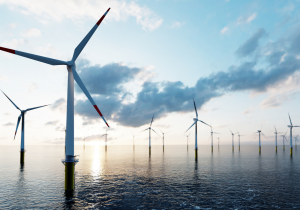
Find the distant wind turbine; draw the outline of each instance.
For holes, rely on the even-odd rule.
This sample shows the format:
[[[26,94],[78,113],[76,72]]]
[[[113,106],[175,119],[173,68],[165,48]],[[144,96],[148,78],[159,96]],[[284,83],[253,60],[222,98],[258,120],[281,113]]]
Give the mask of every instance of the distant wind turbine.
[[[238,131],[237,134],[238,132],[238,136],[239,148],[239,152],[240,150],[240,136],[244,136],[245,135],[240,135]]]
[[[106,133],[99,137],[102,138],[100,137],[105,136],[105,151],[107,151],[107,134],[108,136],[107,131],[107,127],[106,129]]]
[[[294,136],[295,142],[295,148],[297,148],[298,136],[298,134],[295,138]]]
[[[293,125],[289,114],[287,115],[289,115],[290,125],[287,126],[290,128],[290,154],[292,157],[293,151],[292,136],[292,128],[295,127],[300,127],[300,126],[295,126]]]
[[[213,152],[213,134],[219,134],[221,133],[213,132],[212,127],[211,128],[211,152]]]
[[[9,100],[21,113],[19,117],[18,118],[16,129],[14,137],[14,141],[17,133],[17,132],[20,121],[22,119],[21,137],[21,141],[20,158],[20,163],[23,164],[24,164],[25,154],[25,115],[27,111],[29,111],[43,107],[48,106],[48,105],[41,106],[27,109],[25,110],[21,110],[6,94],[1,90],[2,92]]]
[[[287,131],[283,136],[282,134],[283,140],[283,150],[285,150],[285,141],[284,140],[288,141],[286,137],[286,135]]]
[[[274,124],[275,132],[274,131],[275,136],[275,143],[276,149],[275,147],[276,150],[276,154],[277,152],[277,134],[281,133],[283,132],[277,132],[277,130]]]
[[[134,140],[135,136],[132,132],[133,140],[133,151],[135,148],[135,138]]]
[[[261,137],[260,133],[261,134],[266,138],[264,134],[263,134],[261,130],[259,130],[256,132],[254,132],[259,134],[259,152],[260,154],[261,152]]]
[[[163,135],[163,152],[164,150],[164,134],[170,133],[171,132],[164,133],[160,128],[160,130]]]
[[[149,130],[149,155],[151,155],[151,130],[154,131],[159,137],[159,133],[158,135],[156,131],[151,128],[153,127],[151,127],[153,122],[154,116],[155,115],[153,115],[149,128],[146,129],[141,132],[148,130]]]
[[[218,136],[218,150],[219,148],[219,142],[220,138]]]
[[[208,126],[211,127],[211,126],[204,122],[198,119],[198,115],[196,105],[193,97],[194,106],[196,115],[196,118],[192,119],[194,120],[194,122],[185,132],[185,133],[191,128],[195,125],[195,159],[199,158],[198,157],[198,152],[197,137],[197,122],[199,121]]]
[[[188,149],[188,141],[189,135],[192,133],[190,132],[187,136],[186,134],[187,140],[187,151]]]
[[[229,129],[232,135],[232,151],[234,151],[234,135],[237,133],[234,133]]]

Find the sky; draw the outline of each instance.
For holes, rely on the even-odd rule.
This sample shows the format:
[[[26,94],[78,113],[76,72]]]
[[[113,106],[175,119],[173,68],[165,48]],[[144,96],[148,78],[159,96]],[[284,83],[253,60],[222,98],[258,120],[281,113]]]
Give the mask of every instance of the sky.
[[[111,9],[76,61],[77,71],[110,126],[107,132],[109,144],[126,145],[132,144],[134,134],[136,145],[148,145],[148,131],[142,131],[148,128],[154,114],[153,128],[159,135],[152,132],[152,145],[162,145],[161,131],[168,132],[165,136],[165,145],[186,145],[189,133],[189,144],[194,145],[194,127],[184,133],[193,123],[194,114],[193,97],[198,108],[199,119],[212,126],[214,130],[214,144],[220,139],[220,144],[230,145],[232,138],[230,130],[241,135],[241,144],[258,145],[258,134],[253,134],[261,129],[266,138],[262,137],[262,145],[275,145],[274,125],[281,135],[286,132],[289,139],[288,112],[294,125],[300,125],[300,114],[297,107],[300,102],[299,88],[300,74],[300,1],[274,0],[214,0],[210,1],[198,0],[102,0],[76,1],[0,0],[0,46],[66,61],[71,60],[74,49],[110,6]],[[25,145],[56,144],[64,144],[66,118],[67,70],[65,66],[52,66],[0,51],[0,89],[9,96],[19,108],[24,109],[47,104],[52,104],[46,107],[30,111],[25,116]],[[75,144],[82,144],[85,137],[87,144],[96,144],[103,145],[106,126],[79,87],[75,83]],[[0,93],[0,145],[20,145],[21,133],[20,126],[15,141],[13,139],[19,112],[4,95]],[[198,145],[210,145],[210,127],[198,122]],[[293,128],[293,136],[300,134],[300,128]],[[278,137],[278,144],[282,144],[282,135]],[[239,139],[235,134],[235,145]]]

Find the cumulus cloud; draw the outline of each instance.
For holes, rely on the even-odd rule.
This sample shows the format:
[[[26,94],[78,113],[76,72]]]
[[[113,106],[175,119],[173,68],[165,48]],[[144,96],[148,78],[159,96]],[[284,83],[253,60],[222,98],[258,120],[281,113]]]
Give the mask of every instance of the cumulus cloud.
[[[229,29],[228,27],[223,27],[225,28],[222,28],[220,32],[221,34],[225,34]]]
[[[257,14],[255,13],[252,14],[248,16],[241,16],[237,19],[237,23],[238,25],[245,24],[252,22],[257,16]]]
[[[81,77],[83,77],[88,89],[92,93],[94,98],[100,109],[109,122],[111,120],[125,126],[130,126],[137,127],[149,123],[154,113],[155,119],[161,118],[172,112],[179,112],[184,113],[194,110],[192,99],[195,98],[199,111],[205,103],[214,98],[222,96],[229,92],[241,91],[260,92],[265,92],[280,87],[280,85],[296,74],[300,68],[300,60],[295,57],[300,54],[293,43],[300,38],[300,34],[291,36],[286,39],[281,39],[275,42],[269,43],[259,48],[257,42],[265,33],[264,29],[260,29],[252,36],[238,49],[237,53],[243,56],[256,52],[258,54],[267,50],[269,52],[260,56],[256,56],[247,61],[244,61],[237,65],[232,65],[226,70],[210,74],[208,76],[199,78],[195,85],[190,87],[186,86],[180,81],[169,81],[155,82],[148,80],[141,85],[141,90],[136,95],[135,100],[125,103],[124,102],[126,96],[131,94],[132,91],[124,89],[124,85],[128,82],[131,81],[145,70],[141,68],[132,68],[118,64],[110,64],[106,66],[93,66],[87,65],[83,71]],[[101,119],[100,118],[88,100],[76,100],[75,109],[76,114],[82,116],[85,122],[90,122]],[[276,101],[283,99],[282,97],[275,100],[274,99],[261,103],[264,107],[276,106]],[[265,62],[265,67],[260,66],[260,61]],[[252,107],[244,112],[247,113],[253,111]],[[110,72],[106,78],[104,74],[106,71]],[[291,98],[295,95],[291,94],[287,98]],[[284,59],[281,57],[285,54]],[[249,45],[254,44],[254,47]]]
[[[152,31],[159,27],[162,23],[163,19],[156,14],[151,10],[145,6],[141,6],[134,1],[128,2],[124,0],[100,0],[102,1],[94,0],[85,1],[63,0],[65,1],[57,0],[48,1],[32,0],[0,0],[0,4],[8,5],[9,7],[19,11],[24,14],[29,15],[33,15],[37,17],[42,23],[47,23],[50,21],[61,21],[68,18],[76,21],[80,21],[87,18],[89,19],[98,20],[107,9],[111,6],[111,10],[105,19],[105,21],[115,20],[113,21],[126,21],[130,17],[135,17],[137,24],[141,25],[144,30]]]
[[[256,33],[251,36],[248,40],[237,49],[236,54],[237,56],[242,57],[243,57],[247,56],[256,50],[258,46],[258,42],[266,33],[264,29],[260,28]]]
[[[25,33],[21,34],[26,37],[31,38],[39,37],[41,35],[41,31],[40,30],[35,28],[30,28],[32,29],[28,29]]]
[[[57,100],[51,105],[51,109],[54,110],[64,111],[66,108],[66,99],[62,98],[61,98]]]
[[[88,60],[81,60],[79,63],[80,70],[79,74],[82,80],[91,94],[112,95],[120,94],[124,92],[124,84],[128,82],[133,80],[143,69],[137,68],[131,68],[122,64],[114,63],[109,64],[102,66],[99,65],[91,66]],[[76,85],[75,91],[82,93],[81,89],[77,86]]]

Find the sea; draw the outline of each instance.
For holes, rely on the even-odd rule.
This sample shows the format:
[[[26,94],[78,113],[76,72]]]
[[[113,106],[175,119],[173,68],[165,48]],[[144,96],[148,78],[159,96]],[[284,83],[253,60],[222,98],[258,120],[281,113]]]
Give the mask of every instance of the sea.
[[[79,145],[75,146],[75,152],[79,160],[75,167],[75,191],[64,191],[64,166],[61,161],[64,157],[64,145],[46,145],[44,146],[26,146],[25,165],[20,165],[20,148],[15,146],[0,146],[0,209],[300,209],[300,148],[294,148],[294,155],[290,156],[289,145],[283,150],[283,146],[278,146],[278,153],[275,152],[275,146],[262,146],[261,154],[259,154],[258,146],[248,145],[241,145],[240,152],[236,145],[233,152],[230,145],[214,146],[213,153],[210,146],[199,145],[198,159],[195,160],[194,146],[178,145],[174,146],[166,145],[164,149],[158,145],[152,146],[150,156],[148,146],[124,146],[108,145],[105,151],[105,146]]]

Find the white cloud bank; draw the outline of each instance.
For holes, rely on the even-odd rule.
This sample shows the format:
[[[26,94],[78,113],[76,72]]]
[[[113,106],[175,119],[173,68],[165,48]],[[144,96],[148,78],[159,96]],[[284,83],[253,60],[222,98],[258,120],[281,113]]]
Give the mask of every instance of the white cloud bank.
[[[135,1],[128,2],[124,0],[116,1],[118,0],[88,0],[84,1],[64,0],[65,1],[57,0],[46,1],[34,0],[0,0],[0,5],[6,5],[15,10],[18,10],[24,14],[37,16],[41,22],[46,23],[50,20],[61,21],[64,19],[72,19],[77,21],[86,18],[98,20],[109,7],[111,7],[110,14],[104,20],[125,21],[131,16],[135,17],[137,24],[141,25],[143,29],[148,31],[152,31],[159,27],[162,23],[163,19],[161,18],[148,8],[140,6]]]

